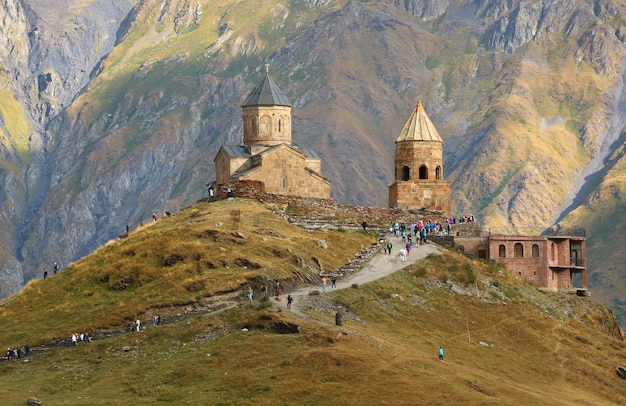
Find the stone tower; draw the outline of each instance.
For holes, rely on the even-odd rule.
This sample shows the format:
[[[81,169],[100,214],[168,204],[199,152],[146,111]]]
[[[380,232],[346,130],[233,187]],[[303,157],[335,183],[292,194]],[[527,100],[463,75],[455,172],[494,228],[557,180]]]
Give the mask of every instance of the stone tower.
[[[440,211],[446,215],[450,214],[450,183],[443,180],[443,172],[442,151],[443,141],[423,108],[422,104],[418,101],[414,110],[395,141],[395,181],[389,188],[389,207],[393,208]]]
[[[266,65],[266,75],[255,87],[242,105],[244,141],[244,146],[251,148],[253,155],[259,149],[284,143],[290,146],[292,141],[291,120],[291,114],[292,106],[282,92],[269,75],[269,65]]]

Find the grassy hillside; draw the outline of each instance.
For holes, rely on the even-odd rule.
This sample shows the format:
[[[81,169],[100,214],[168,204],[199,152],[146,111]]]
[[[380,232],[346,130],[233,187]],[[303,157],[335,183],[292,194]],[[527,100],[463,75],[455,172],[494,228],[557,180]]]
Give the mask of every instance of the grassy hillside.
[[[31,282],[20,294],[6,301],[0,309],[1,344],[44,343],[27,361],[0,362],[0,395],[6,404],[21,404],[30,396],[37,396],[46,404],[176,404],[181,405],[324,404],[409,405],[418,404],[619,404],[626,396],[626,385],[613,371],[623,360],[624,342],[616,338],[612,313],[586,298],[542,294],[497,266],[473,261],[454,253],[430,256],[419,263],[376,282],[326,294],[313,294],[299,299],[306,318],[287,311],[275,300],[244,301],[244,287],[281,279],[286,290],[303,285],[318,271],[315,264],[331,269],[348,260],[376,237],[360,232],[309,232],[290,225],[259,203],[233,200],[194,206],[135,231],[74,264],[50,279]],[[74,347],[51,345],[51,336],[66,339],[73,331],[96,329],[96,341]],[[162,326],[147,325],[142,332],[121,334],[124,324],[138,317],[147,324],[157,312],[165,318]],[[281,322],[300,326],[299,334],[277,334],[274,327]],[[448,280],[473,292],[471,297],[450,292]],[[339,305],[345,312],[343,327],[334,326],[334,313]],[[203,302],[212,298],[230,303],[224,307],[201,307]],[[446,350],[445,363],[436,360],[439,345]],[[327,241],[328,250],[317,246],[320,239]],[[234,216],[239,212],[240,219],[235,230]]]
[[[64,336],[73,330],[85,330],[124,325],[150,309],[192,304],[204,297],[240,289],[243,297],[243,290],[250,284],[258,291],[262,285],[291,278],[302,281],[321,269],[331,270],[347,262],[376,239],[373,235],[336,232],[306,232],[277,216],[260,204],[226,200],[211,204],[201,203],[190,207],[175,215],[152,222],[130,233],[128,237],[113,241],[49,279],[32,281],[23,290],[21,294],[7,301],[0,310],[0,314],[6,321],[3,338],[10,342],[37,342],[54,337]],[[320,248],[317,243],[323,239],[330,245],[328,249]],[[237,212],[240,218],[236,223],[233,217]]]

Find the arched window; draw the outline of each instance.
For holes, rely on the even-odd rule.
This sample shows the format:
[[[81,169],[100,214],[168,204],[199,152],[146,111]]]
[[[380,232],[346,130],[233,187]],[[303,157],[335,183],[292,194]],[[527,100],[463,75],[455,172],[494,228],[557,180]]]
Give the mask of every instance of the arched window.
[[[404,166],[402,169],[402,173],[401,177],[402,181],[408,181],[410,178],[410,169],[408,166]]]
[[[278,132],[281,132],[282,130],[282,122],[279,118],[278,123]]]
[[[501,259],[502,258],[506,257],[506,249],[505,245],[501,244],[498,249],[498,255]]]
[[[251,119],[251,123],[252,133],[255,134],[256,134],[257,130],[257,119],[256,117],[252,117]]]
[[[271,118],[268,116],[263,116],[260,121],[259,130],[259,134],[262,135],[267,135],[271,133]]]
[[[524,252],[523,245],[520,243],[516,243],[514,246],[514,257],[519,258],[523,257],[524,256]]]
[[[533,244],[532,247],[532,257],[537,258],[539,257],[539,248],[538,244]]]
[[[281,191],[287,191],[288,189],[288,181],[286,177],[281,177],[280,180],[280,187]]]
[[[442,168],[439,166],[437,166],[436,169],[436,178],[437,180],[441,180],[442,178]]]
[[[419,179],[428,179],[428,168],[424,165],[422,165],[419,169]]]

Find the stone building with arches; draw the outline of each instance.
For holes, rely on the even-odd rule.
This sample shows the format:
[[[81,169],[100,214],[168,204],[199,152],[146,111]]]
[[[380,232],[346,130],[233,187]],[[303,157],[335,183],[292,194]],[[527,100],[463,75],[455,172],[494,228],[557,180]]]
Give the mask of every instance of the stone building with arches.
[[[488,247],[489,259],[498,263],[503,263],[510,272],[524,280],[531,283],[545,291],[557,292],[578,289],[582,291],[587,289],[586,254],[586,240],[585,236],[569,235],[532,236],[508,235],[490,235],[488,239]]]
[[[394,175],[395,181],[389,188],[389,207],[393,208],[438,211],[446,215],[450,215],[450,183],[444,180],[442,152],[443,146],[443,141],[419,100],[414,110],[405,124],[395,141],[395,156]]]
[[[215,188],[219,191],[229,188],[239,181],[262,181],[265,193],[302,196],[300,197],[330,198],[330,180],[321,174],[321,158],[314,150],[307,148],[298,148],[292,144],[292,106],[286,97],[269,75],[268,65],[266,65],[266,75],[254,88],[242,104],[243,126],[243,145],[222,145],[214,159],[216,174]]]
[[[493,230],[471,229],[470,227],[458,226],[453,238],[454,245],[469,257],[488,260],[503,264],[510,273],[534,285],[542,290],[552,292],[568,292],[575,291],[580,294],[587,295],[586,239],[585,231],[581,229],[561,230],[550,230],[550,235],[531,235],[509,234]]]

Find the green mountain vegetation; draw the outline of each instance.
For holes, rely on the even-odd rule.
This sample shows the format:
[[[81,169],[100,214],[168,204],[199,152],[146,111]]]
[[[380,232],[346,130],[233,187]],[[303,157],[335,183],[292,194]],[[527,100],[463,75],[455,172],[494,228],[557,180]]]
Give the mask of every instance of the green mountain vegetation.
[[[5,404],[22,404],[33,395],[46,404],[90,405],[142,404],[215,405],[278,404],[364,404],[371,405],[450,404],[521,405],[620,404],[626,395],[626,384],[615,373],[615,366],[623,364],[624,343],[611,310],[586,298],[541,293],[494,264],[478,262],[444,250],[379,281],[321,294],[317,287],[319,269],[331,270],[345,263],[378,238],[374,233],[327,230],[309,231],[287,223],[270,205],[239,199],[192,205],[179,213],[136,229],[47,279],[31,281],[25,289],[0,305],[1,341],[6,347],[28,344],[34,349],[29,357],[0,362],[1,396]],[[249,284],[258,293],[261,285],[281,281],[282,298],[246,300],[245,293]],[[310,294],[297,299],[297,311],[286,311],[283,297],[295,288],[310,287]],[[71,332],[95,331],[93,343],[67,344]],[[125,332],[125,325],[138,318],[145,324],[141,332]],[[451,292],[448,280],[472,292],[471,296]],[[339,308],[343,311],[343,326],[335,326],[334,312]],[[436,359],[439,345],[445,349],[444,363]],[[164,323],[157,327],[149,323],[157,313]]]

